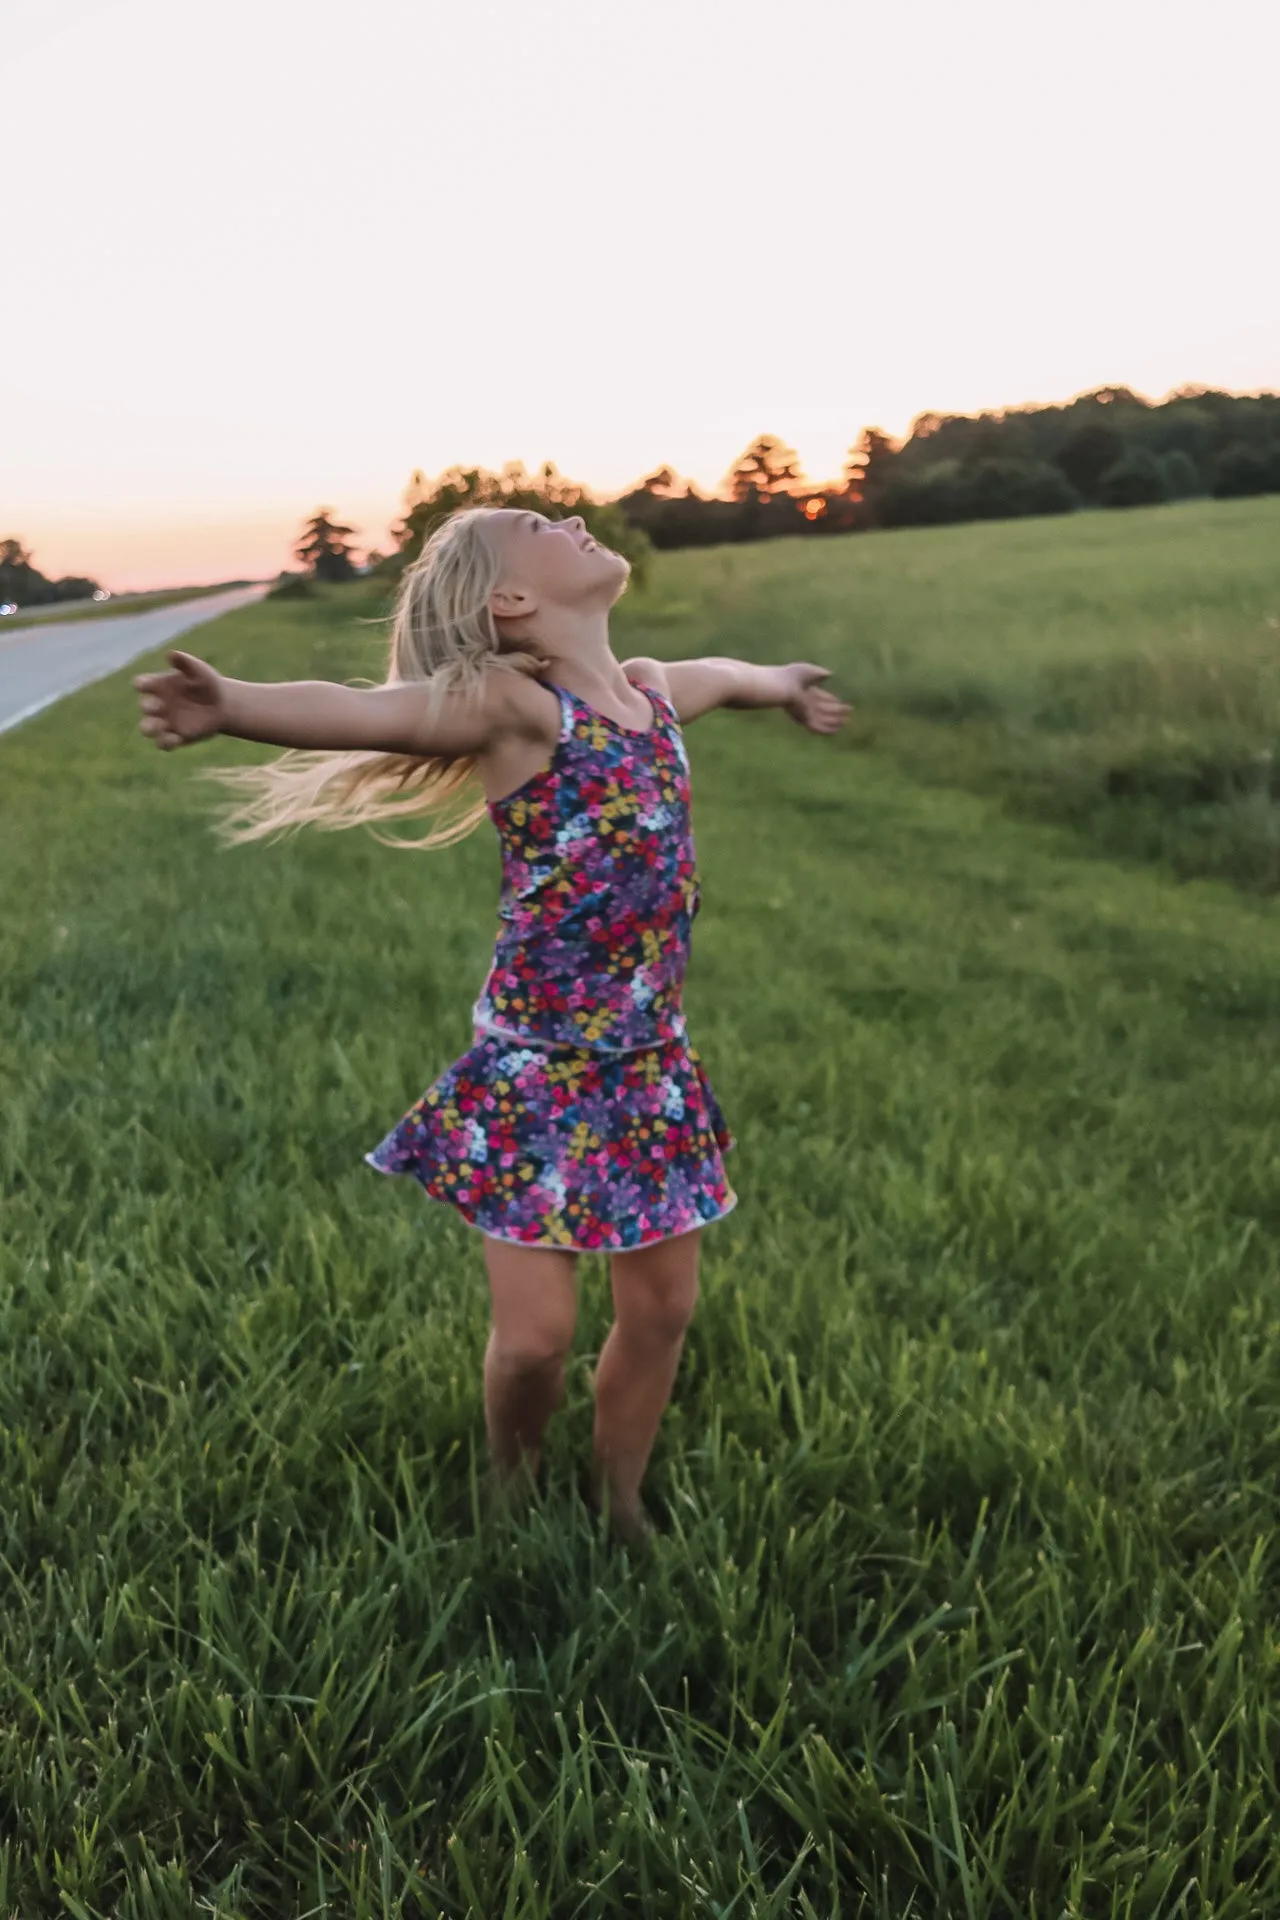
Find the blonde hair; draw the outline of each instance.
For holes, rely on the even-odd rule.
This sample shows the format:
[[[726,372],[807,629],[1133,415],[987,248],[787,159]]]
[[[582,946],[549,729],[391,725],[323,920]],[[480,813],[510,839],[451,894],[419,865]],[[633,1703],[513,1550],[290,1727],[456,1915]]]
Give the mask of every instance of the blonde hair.
[[[486,816],[475,756],[449,759],[373,751],[321,751],[293,749],[262,765],[203,769],[201,777],[214,779],[241,795],[240,804],[222,813],[216,832],[227,845],[288,833],[310,823],[328,831],[365,824],[383,844],[419,849],[447,845],[466,837]],[[433,531],[418,557],[402,574],[393,611],[386,685],[424,683],[433,699],[452,693],[477,694],[486,675],[494,669],[534,676],[547,670],[550,662],[502,637],[488,603],[500,575],[500,556],[487,524],[495,509],[480,507],[454,512]],[[424,838],[409,840],[376,831],[376,824],[430,814],[449,816]]]

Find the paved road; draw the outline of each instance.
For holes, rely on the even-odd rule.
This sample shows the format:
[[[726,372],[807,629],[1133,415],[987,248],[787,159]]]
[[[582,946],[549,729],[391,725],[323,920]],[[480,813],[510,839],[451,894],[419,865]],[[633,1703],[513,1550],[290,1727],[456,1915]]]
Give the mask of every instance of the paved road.
[[[169,644],[192,627],[261,598],[267,590],[266,585],[255,585],[136,614],[0,630],[0,734],[14,727],[75,690],[120,669],[139,656]]]

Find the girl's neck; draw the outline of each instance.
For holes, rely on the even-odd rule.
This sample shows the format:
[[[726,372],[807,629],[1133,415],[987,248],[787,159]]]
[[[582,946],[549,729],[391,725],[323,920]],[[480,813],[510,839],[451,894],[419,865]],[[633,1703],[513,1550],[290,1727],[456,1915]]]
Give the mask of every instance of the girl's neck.
[[[553,636],[537,636],[535,643],[540,654],[549,661],[548,679],[594,705],[597,694],[625,703],[631,686],[612,650],[609,637],[607,613],[593,609],[582,613],[558,612]]]

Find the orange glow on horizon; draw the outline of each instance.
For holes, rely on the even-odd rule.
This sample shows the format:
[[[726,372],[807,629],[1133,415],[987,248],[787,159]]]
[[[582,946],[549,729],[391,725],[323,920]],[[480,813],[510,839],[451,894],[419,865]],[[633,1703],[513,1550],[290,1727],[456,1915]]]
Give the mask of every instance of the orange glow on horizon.
[[[859,491],[847,481],[847,455],[864,427],[901,439],[925,408],[956,416],[1066,400],[1117,382],[1154,397],[1191,380],[1236,394],[1280,387],[1280,250],[1258,244],[1270,214],[1280,7],[1159,9],[1153,1],[1048,14],[1016,0],[874,8],[822,0],[791,9],[766,0],[564,0],[556,9],[463,7],[444,0],[364,0],[354,58],[350,0],[226,0],[213,11],[156,0],[17,0],[7,16],[0,169],[23,181],[20,296],[7,302],[0,374],[0,537],[19,538],[46,575],[89,574],[113,592],[275,575],[312,507],[329,500],[365,550],[385,550],[411,471],[550,460],[598,498],[613,498],[664,465],[716,498],[731,464],[763,429],[785,437],[807,479],[787,483],[797,508],[827,489],[832,530]],[[802,167],[744,165],[741,184],[721,192],[726,156],[752,154],[763,100],[781,152],[802,145]],[[1076,125],[1082,99],[1107,138],[1046,141],[1045,126]],[[1209,142],[1186,140],[1209,100],[1231,99]],[[891,153],[871,192],[854,193],[859,155]],[[1185,258],[1194,234],[1194,264],[1170,298],[1169,261]],[[977,98],[1000,99],[1000,114],[974,115]],[[864,75],[851,121],[849,73]]]

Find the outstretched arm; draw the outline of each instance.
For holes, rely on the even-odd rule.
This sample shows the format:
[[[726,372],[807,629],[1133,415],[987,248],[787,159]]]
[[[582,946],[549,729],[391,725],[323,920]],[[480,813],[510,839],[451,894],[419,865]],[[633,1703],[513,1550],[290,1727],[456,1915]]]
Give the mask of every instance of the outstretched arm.
[[[709,657],[664,663],[647,658],[631,660],[623,665],[628,677],[656,685],[669,696],[683,725],[713,710],[779,707],[812,732],[831,733],[844,724],[852,708],[819,685],[831,671],[804,661],[766,667],[728,657]]]
[[[220,733],[288,748],[371,751],[452,759],[483,753],[500,731],[520,726],[523,683],[515,674],[489,675],[472,698],[451,694],[432,696],[424,685],[407,684],[361,689],[321,680],[266,683],[237,680],[220,674],[206,662],[179,650],[168,654],[174,671],[135,676],[142,714],[139,729],[167,751]]]

